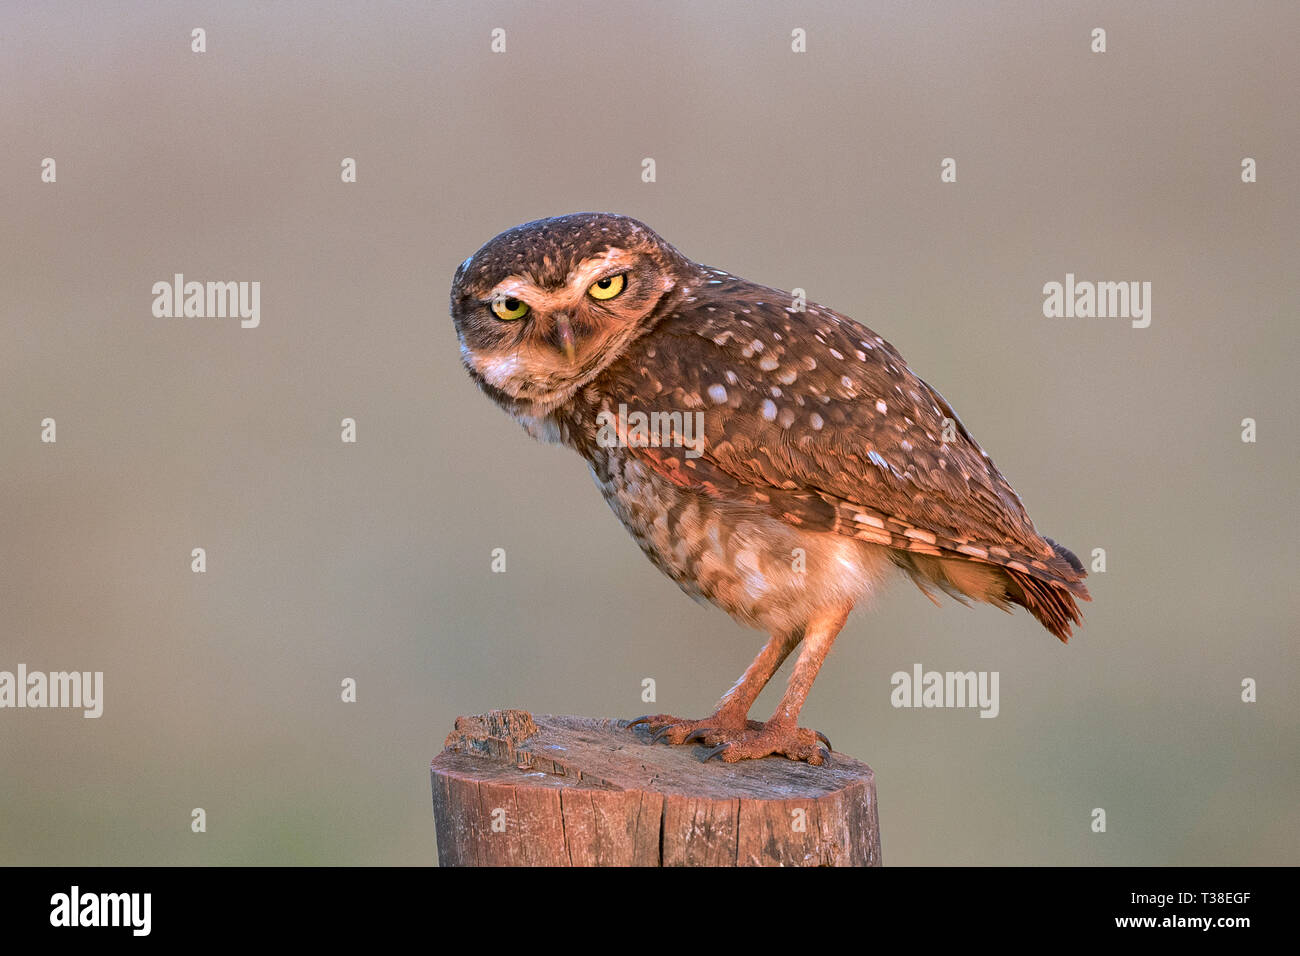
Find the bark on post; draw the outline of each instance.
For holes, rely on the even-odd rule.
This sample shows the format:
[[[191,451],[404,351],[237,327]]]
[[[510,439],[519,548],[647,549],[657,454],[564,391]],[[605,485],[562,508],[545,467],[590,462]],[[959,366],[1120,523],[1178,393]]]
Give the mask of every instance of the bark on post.
[[[525,711],[507,710],[460,718],[430,769],[440,865],[800,865],[879,866],[881,861],[874,776],[869,766],[837,753],[821,768],[776,757],[736,763],[701,762],[705,747],[652,744],[645,728],[628,729],[623,721],[566,716],[532,716]]]

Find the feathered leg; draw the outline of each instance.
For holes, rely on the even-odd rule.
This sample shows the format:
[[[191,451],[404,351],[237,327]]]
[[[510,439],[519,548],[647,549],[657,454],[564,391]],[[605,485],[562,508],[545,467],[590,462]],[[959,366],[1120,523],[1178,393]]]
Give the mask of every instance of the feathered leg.
[[[785,693],[771,718],[757,728],[751,727],[730,736],[706,755],[705,760],[718,755],[727,763],[777,754],[819,766],[829,757],[829,741],[820,733],[798,726],[798,716],[821,666],[847,618],[851,606],[827,610],[810,620],[804,630],[803,647],[796,662]]]
[[[732,688],[723,696],[713,714],[699,720],[686,720],[665,714],[643,716],[631,721],[627,726],[632,727],[644,724],[654,731],[653,741],[665,739],[673,745],[699,739],[711,745],[730,738],[747,729],[762,729],[761,722],[747,720],[748,711],[761,692],[800,640],[801,633],[782,636],[773,635],[759,654]]]

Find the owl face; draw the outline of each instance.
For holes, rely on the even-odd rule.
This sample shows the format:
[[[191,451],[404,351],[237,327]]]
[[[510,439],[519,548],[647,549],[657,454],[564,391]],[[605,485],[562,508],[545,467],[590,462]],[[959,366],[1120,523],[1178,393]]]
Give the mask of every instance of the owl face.
[[[594,213],[563,216],[523,224],[494,237],[458,268],[452,284],[450,307],[466,368],[490,394],[544,406],[562,401],[618,357],[623,346],[649,327],[689,266],[688,261],[645,225],[628,217]]]

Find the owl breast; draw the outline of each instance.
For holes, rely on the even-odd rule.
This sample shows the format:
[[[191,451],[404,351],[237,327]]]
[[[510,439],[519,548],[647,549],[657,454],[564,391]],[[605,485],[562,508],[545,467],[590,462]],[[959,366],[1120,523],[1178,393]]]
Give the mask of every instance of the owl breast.
[[[820,609],[861,598],[892,566],[885,548],[840,535],[805,531],[741,505],[675,485],[621,447],[586,449],[592,474],[607,503],[653,563],[691,596],[708,600],[742,622],[773,633],[792,633]]]

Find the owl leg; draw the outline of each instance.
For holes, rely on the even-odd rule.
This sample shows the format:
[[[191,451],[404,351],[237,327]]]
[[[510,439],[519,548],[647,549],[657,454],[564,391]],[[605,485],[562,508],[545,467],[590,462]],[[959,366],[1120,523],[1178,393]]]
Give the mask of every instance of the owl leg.
[[[763,723],[747,720],[748,711],[762,690],[797,644],[801,635],[797,633],[772,637],[735,685],[723,696],[713,714],[700,720],[686,720],[664,714],[643,716],[629,723],[629,728],[644,724],[655,732],[652,741],[667,739],[670,744],[680,744],[699,739],[710,745],[734,738],[741,731],[762,729]]]
[[[802,649],[797,660],[784,695],[771,719],[755,728],[751,725],[738,733],[729,735],[705,755],[705,761],[719,755],[726,763],[778,754],[820,766],[829,756],[829,751],[821,746],[824,736],[815,731],[798,727],[798,716],[821,666],[849,613],[851,606],[831,609],[814,617],[805,628]]]

